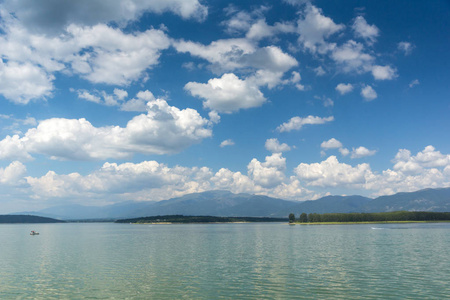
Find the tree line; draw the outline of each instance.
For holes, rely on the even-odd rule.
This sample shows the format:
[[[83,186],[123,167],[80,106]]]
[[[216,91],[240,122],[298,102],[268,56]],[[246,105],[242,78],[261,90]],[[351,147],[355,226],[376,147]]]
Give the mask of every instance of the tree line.
[[[294,213],[289,214],[289,223],[306,223],[329,222],[377,222],[400,221],[450,221],[450,212],[422,212],[416,211],[412,212],[408,211],[397,211],[393,212],[365,213],[329,213],[321,214],[313,213],[307,214],[302,212],[297,219]]]
[[[221,223],[244,222],[285,222],[286,218],[255,217],[228,217],[206,216],[195,216],[173,215],[162,215],[157,216],[152,216],[137,218],[117,220],[116,223]]]

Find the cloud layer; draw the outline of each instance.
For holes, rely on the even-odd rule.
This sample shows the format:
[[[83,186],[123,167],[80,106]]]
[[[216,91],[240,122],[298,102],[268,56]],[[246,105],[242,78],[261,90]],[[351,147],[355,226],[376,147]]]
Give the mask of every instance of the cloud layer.
[[[212,133],[209,121],[201,117],[198,112],[192,109],[186,109],[182,110],[168,105],[166,101],[159,99],[147,103],[149,112],[137,116],[130,120],[126,127],[113,126],[105,127],[95,127],[85,119],[72,119],[54,118],[41,121],[38,126],[27,131],[22,138],[17,135],[7,137],[0,142],[0,159],[30,159],[33,153],[47,155],[53,159],[84,160],[92,160],[112,158],[122,158],[129,157],[135,153],[154,154],[165,154],[179,152],[193,144],[198,143],[205,138],[211,137]]]

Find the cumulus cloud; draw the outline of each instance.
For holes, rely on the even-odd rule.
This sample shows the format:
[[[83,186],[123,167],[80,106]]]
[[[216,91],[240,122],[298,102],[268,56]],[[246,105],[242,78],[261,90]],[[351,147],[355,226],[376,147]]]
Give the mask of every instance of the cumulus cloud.
[[[342,156],[346,156],[350,154],[350,151],[346,148],[340,148],[339,151],[340,152]]]
[[[407,55],[411,54],[412,50],[414,49],[414,45],[408,42],[406,42],[402,41],[404,42],[399,42],[397,45],[398,50],[402,51],[405,55]]]
[[[131,163],[118,164],[114,163],[106,163],[99,169],[85,176],[78,173],[64,174],[58,174],[52,171],[40,177],[26,177],[27,182],[37,197],[46,198],[65,198],[78,197],[83,194],[89,198],[100,198],[109,195],[114,200],[127,200],[127,197],[132,197],[137,200],[145,200],[149,201],[162,200],[177,196],[178,191],[184,193],[204,191],[207,186],[208,179],[212,176],[212,172],[207,168],[189,168],[176,166],[170,169],[167,165],[152,161],[145,161],[137,164]]]
[[[235,145],[234,141],[230,139],[228,139],[223,141],[222,141],[220,145],[221,148],[228,146],[231,146]]]
[[[337,85],[335,89],[342,95],[344,95],[353,91],[353,85],[349,83],[347,84],[341,83]]]
[[[281,153],[274,153],[270,156],[267,156],[264,163],[259,162],[257,159],[253,159],[248,165],[248,172],[249,176],[256,184],[266,188],[272,188],[282,183],[285,178],[284,171],[286,167],[286,160]]]
[[[247,80],[242,80],[232,73],[226,73],[220,78],[211,79],[205,84],[194,82],[190,82],[185,85],[185,89],[193,95],[204,99],[203,105],[205,107],[218,112],[231,113],[238,110],[261,106],[266,100],[263,94],[259,89],[257,85],[253,84]]]
[[[365,85],[361,90],[361,96],[363,96],[364,100],[369,101],[371,101],[377,98],[377,94],[375,90],[372,87],[368,85]]]
[[[331,54],[331,58],[336,62],[343,72],[348,73],[353,72],[362,73],[370,71],[372,69],[372,65],[375,58],[371,55],[364,52],[364,47],[362,44],[352,40],[350,40],[344,44],[334,49]]]
[[[242,66],[247,66],[252,67],[256,69],[263,69],[268,70],[272,72],[285,72],[293,67],[297,66],[298,64],[297,60],[293,57],[288,54],[284,53],[281,49],[275,46],[269,46],[258,49],[254,52],[250,54],[244,54],[240,60]]]
[[[5,95],[17,101],[25,102],[33,98],[48,96],[53,88],[52,84],[54,72],[61,71],[68,73],[74,73],[94,83],[102,83],[118,85],[126,85],[143,77],[146,70],[157,64],[161,51],[169,47],[170,42],[163,30],[150,29],[143,32],[125,33],[117,28],[113,28],[103,24],[98,24],[91,27],[72,24],[65,28],[63,33],[55,37],[29,33],[16,18],[2,11],[3,22],[2,27],[4,34],[0,37],[0,41],[3,46],[0,50],[0,55],[9,61],[0,67],[3,71],[3,83],[14,79],[9,85],[17,94],[4,92]],[[12,79],[9,74],[17,74]]]
[[[322,66],[318,66],[320,67],[314,68],[314,71],[317,76],[322,76],[326,74],[326,72],[323,68]]]
[[[366,181],[373,176],[373,174],[368,164],[360,164],[355,167],[344,163],[340,163],[335,156],[329,156],[326,160],[319,163],[306,164],[302,163],[295,168],[295,172],[299,179],[304,180],[311,186],[330,187],[343,186],[357,188],[362,188]]]
[[[352,28],[354,31],[356,37],[359,37],[365,39],[368,44],[370,45],[374,43],[379,34],[379,30],[377,26],[373,25],[369,25],[366,20],[361,16],[357,16],[359,17],[356,17],[354,22],[352,26]]]
[[[102,24],[91,27],[80,27],[73,25],[68,26],[67,32],[73,37],[73,42],[78,48],[69,59],[75,72],[93,83],[102,83],[120,85],[126,85],[139,79],[145,70],[157,64],[160,55],[160,51],[169,47],[169,39],[162,30],[150,29],[146,31],[132,34],[125,34],[118,29],[114,29]],[[84,55],[78,53],[88,48],[93,50]]]
[[[174,41],[173,45],[178,52],[184,53],[188,53],[193,56],[207,60],[212,65],[212,69],[217,71],[219,73],[225,71],[232,71],[242,66],[240,61],[243,55],[253,53],[257,50],[252,42],[246,39],[240,39],[226,39],[214,41],[208,45],[197,43],[190,41]]]
[[[265,148],[269,151],[273,153],[279,153],[286,152],[291,150],[290,146],[285,143],[280,144],[280,143],[277,138],[273,138],[271,139],[267,139],[265,143]]]
[[[55,159],[86,160],[129,157],[134,153],[157,154],[176,153],[212,135],[208,120],[202,118],[197,111],[189,108],[182,110],[168,105],[166,101],[158,99],[148,103],[148,113],[139,115],[130,120],[125,128],[117,126],[101,127],[95,127],[85,119],[72,119],[54,118],[41,121],[36,128],[29,129],[22,138],[16,135],[12,137],[8,136],[0,142],[0,150],[1,158],[14,157],[29,158],[31,153],[43,154]],[[16,150],[14,154],[12,150]]]
[[[151,12],[160,14],[164,12],[171,12],[180,16],[185,19],[192,18],[201,21],[205,19],[208,13],[207,7],[203,5],[197,0],[181,0],[143,1],[131,0],[126,2],[118,0],[114,0],[106,2],[101,0],[82,0],[76,1],[64,0],[58,1],[58,6],[51,0],[40,1],[39,3],[32,0],[19,1],[9,0],[5,0],[2,4],[5,9],[17,16],[28,29],[42,33],[55,35],[71,24],[76,24],[86,26],[91,26],[100,23],[105,23],[114,22],[125,25],[130,21],[136,20],[146,12]]]
[[[418,152],[416,156],[411,156],[411,152],[406,149],[400,149],[396,155],[393,161],[395,162],[394,169],[396,171],[400,171],[407,174],[412,173],[417,173],[421,171],[426,168],[446,167],[450,165],[450,155],[443,155],[440,151],[436,151],[433,146],[429,145],[430,146],[425,147],[423,151]]]
[[[409,88],[411,88],[415,86],[420,84],[419,80],[417,79],[414,80],[409,83]]]
[[[355,149],[355,148],[352,149],[351,158],[360,158],[374,155],[377,151],[375,150],[370,150],[362,146],[359,147]]]
[[[397,70],[389,66],[381,66],[375,65],[377,66],[373,66],[372,70],[372,74],[375,80],[389,80],[393,79],[397,77]]]
[[[112,94],[109,94],[105,91],[97,91],[99,90],[88,91],[83,89],[75,90],[72,89],[72,91],[77,93],[78,98],[88,101],[108,106],[118,106],[123,111],[131,111],[142,112],[147,111],[148,106],[147,105],[148,102],[156,100],[155,96],[148,90],[143,91],[139,91],[134,98],[130,99],[126,99],[129,93],[124,90],[115,88]]]
[[[12,102],[19,104],[28,104],[31,100],[48,97],[52,95],[54,75],[50,75],[41,68],[30,63],[7,62],[5,63],[0,57],[0,92],[4,97]]]
[[[321,144],[321,148],[326,150],[331,149],[341,148],[343,147],[342,143],[334,138],[331,138],[331,139],[327,141],[323,141]]]
[[[319,97],[321,96],[314,96],[315,99],[322,101],[322,102],[325,108],[326,107],[330,107],[334,106],[334,101],[330,98],[324,95],[325,96]]]
[[[8,134],[4,139],[0,141],[0,159],[4,159],[24,161],[28,161],[33,159],[26,149],[26,146],[21,138],[17,135],[9,136]]]
[[[286,176],[286,160],[281,153],[273,153],[262,162],[255,158],[247,166],[247,175],[224,168],[215,173],[205,167],[197,167],[189,168],[181,166],[170,167],[155,161],[146,161],[139,163],[104,163],[102,167],[85,176],[78,173],[61,174],[51,171],[40,177],[24,177],[35,198],[44,199],[83,199],[92,205],[93,201],[102,201],[106,198],[111,202],[133,199],[140,201],[162,200],[190,193],[222,188],[237,193],[253,193],[288,199],[314,199],[324,194],[307,190],[305,186],[321,189],[348,188],[366,193],[371,192],[375,195],[391,194],[397,192],[412,191],[429,187],[445,187],[450,185],[450,155],[442,154],[431,146],[427,146],[424,150],[413,156],[409,150],[400,149],[393,161],[394,168],[374,173],[368,164],[351,165],[339,162],[334,155],[318,163],[300,163],[294,170],[294,176]],[[21,188],[26,188],[23,179],[26,169],[20,162],[14,162],[8,167],[0,170],[0,184],[21,184]],[[404,164],[409,162],[417,165],[414,169]]]
[[[26,167],[21,162],[17,161],[14,161],[6,167],[4,168],[0,168],[0,184],[11,185],[18,185],[22,183],[24,175],[26,174]]]
[[[163,30],[151,29],[142,32],[124,33],[119,29],[100,24],[90,27],[85,27],[72,24],[64,29],[64,33],[54,37],[29,33],[15,17],[8,14],[1,10],[2,20],[0,24],[2,29],[0,55],[0,93],[12,102],[26,104],[31,100],[50,97],[53,89],[54,72],[63,72],[67,74],[77,74],[93,83],[102,83],[118,85],[126,85],[145,77],[145,71],[157,64],[162,50],[168,49],[170,42]],[[97,100],[93,98],[89,100]]]
[[[299,35],[298,40],[303,47],[313,53],[325,53],[334,48],[336,44],[331,44],[326,41],[327,38],[336,33],[344,29],[344,25],[335,23],[332,19],[323,15],[321,9],[309,4],[307,4],[298,21],[297,22],[297,31]]]
[[[216,73],[228,72],[240,69],[263,70],[274,73],[279,72],[285,72],[298,64],[295,58],[284,52],[279,48],[275,46],[269,46],[257,48],[249,39],[226,39],[215,41],[207,45],[196,43],[189,41],[175,41],[173,44],[177,51],[183,53],[189,53],[194,56],[207,60],[211,64],[210,68]]]
[[[330,122],[334,120],[333,116],[323,118],[315,116],[310,115],[305,118],[298,117],[298,116],[291,118],[288,122],[284,123],[277,127],[278,132],[288,132],[294,130],[299,130],[305,125],[313,125],[324,124],[328,122]]]

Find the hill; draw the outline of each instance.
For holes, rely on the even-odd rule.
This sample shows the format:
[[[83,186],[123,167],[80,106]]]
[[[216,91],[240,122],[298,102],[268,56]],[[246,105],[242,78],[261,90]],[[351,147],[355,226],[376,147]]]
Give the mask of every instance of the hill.
[[[380,212],[403,211],[418,211],[441,212],[450,212],[450,188],[443,188],[439,189],[426,189],[414,192],[404,193],[399,193],[392,195],[378,197],[369,202],[362,208],[362,212]]]
[[[236,194],[226,191],[217,190],[191,194],[158,202],[136,202],[130,201],[101,207],[93,206],[72,205],[53,207],[35,212],[22,213],[67,220],[82,219],[124,219],[162,215],[208,216],[227,217],[272,217],[285,218],[290,213],[341,213],[364,212],[384,212],[405,210],[410,211],[422,211],[443,212],[450,211],[450,187],[440,189],[427,189],[414,192],[404,193],[378,197],[374,199],[356,195],[348,196],[327,196],[316,200],[302,201],[291,201],[259,195],[254,195],[242,193]]]
[[[0,223],[4,223],[2,224],[9,223],[63,223],[64,221],[54,219],[50,218],[37,216],[29,215],[0,215]]]

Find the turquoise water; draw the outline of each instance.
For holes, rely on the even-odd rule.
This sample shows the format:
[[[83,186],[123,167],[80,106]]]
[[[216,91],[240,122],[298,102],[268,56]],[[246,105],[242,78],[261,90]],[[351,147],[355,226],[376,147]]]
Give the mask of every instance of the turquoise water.
[[[283,224],[254,224],[167,225],[92,224],[0,225],[0,299],[228,299],[450,299],[450,224],[388,224],[291,226]],[[40,232],[40,236],[29,236],[31,229]]]

